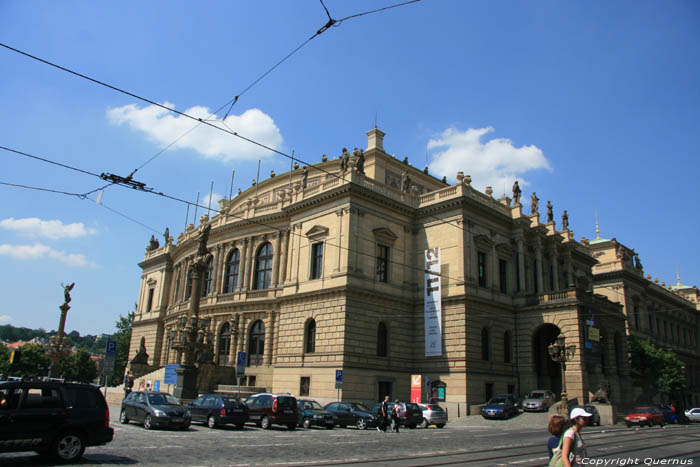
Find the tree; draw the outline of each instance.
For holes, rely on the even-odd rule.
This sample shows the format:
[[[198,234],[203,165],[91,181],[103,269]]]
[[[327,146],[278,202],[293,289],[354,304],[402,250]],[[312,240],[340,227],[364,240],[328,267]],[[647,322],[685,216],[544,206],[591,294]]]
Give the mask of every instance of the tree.
[[[62,377],[68,381],[75,381],[85,383],[93,382],[97,376],[97,367],[95,363],[91,358],[91,354],[86,349],[79,349],[76,353],[69,355],[62,363]]]
[[[9,365],[10,351],[5,345],[0,343],[0,375],[8,376]]]
[[[10,366],[8,370],[8,375],[13,376],[29,378],[36,378],[46,376],[48,372],[50,361],[43,346],[34,344],[26,344],[19,349],[15,356],[15,361]]]
[[[685,389],[686,383],[684,375],[684,365],[674,352],[654,345],[651,341],[630,337],[629,342],[629,348],[631,359],[630,363],[632,368],[639,376],[643,392],[649,398],[655,393],[673,394]]]
[[[112,339],[117,342],[117,352],[115,360],[115,366],[114,373],[110,379],[110,385],[115,386],[122,384],[124,372],[128,362],[129,348],[134,317],[134,313],[129,312],[126,317],[120,315],[119,320],[115,322],[117,331],[113,334]]]

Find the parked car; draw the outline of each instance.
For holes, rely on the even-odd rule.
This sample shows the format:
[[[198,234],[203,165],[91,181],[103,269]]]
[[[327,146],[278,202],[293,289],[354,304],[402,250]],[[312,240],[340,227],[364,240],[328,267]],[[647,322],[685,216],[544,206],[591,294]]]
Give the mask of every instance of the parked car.
[[[378,425],[378,416],[363,404],[354,402],[341,401],[327,404],[324,408],[338,418],[338,425],[342,428],[353,425],[362,430]]]
[[[600,426],[600,414],[596,407],[592,405],[582,405],[577,407],[584,410],[592,415],[589,422],[589,426]]]
[[[46,457],[50,457],[59,462],[71,462],[81,457],[86,447],[106,444],[113,440],[114,430],[109,425],[109,408],[101,391],[96,386],[87,384],[56,382],[33,382],[9,381],[0,383],[0,452],[35,451]]]
[[[120,414],[120,423],[127,424],[131,421],[142,423],[145,429],[160,428],[173,428],[183,430],[188,429],[191,423],[191,413],[174,397],[167,393],[161,392],[134,391],[127,396],[122,402]]]
[[[686,410],[684,413],[686,417],[687,417],[689,422],[700,422],[700,408],[691,408],[693,409]]]
[[[418,425],[423,423],[423,411],[419,405],[411,402],[399,402],[400,409],[399,412],[399,420],[400,426],[405,426],[411,429],[415,429]],[[379,418],[381,402],[372,407],[372,411]],[[389,410],[393,411],[396,404],[395,402],[389,402]]]
[[[436,403],[432,403],[428,404],[419,404],[423,412],[423,420],[421,424],[422,427],[425,428],[429,427],[430,425],[434,425],[438,428],[443,428],[448,420],[448,416],[444,409]]]
[[[657,408],[653,406],[642,406],[638,407],[635,407],[625,418],[627,426],[630,427],[633,425],[639,425],[640,427],[646,425],[650,427],[654,426],[656,424],[660,426],[664,426],[664,417],[661,411]]]
[[[239,428],[243,428],[249,418],[247,406],[238,399],[234,397],[223,396],[216,394],[208,394],[200,396],[185,407],[190,411],[192,422],[197,422],[206,423],[209,428],[215,428],[222,425],[233,424]]]
[[[298,411],[296,398],[288,394],[259,393],[251,396],[245,401],[248,408],[249,421],[255,422],[257,426],[265,429],[269,429],[274,425],[284,425],[290,430],[294,430],[298,422]]]
[[[676,424],[681,422],[679,417],[672,408],[666,405],[661,405],[657,407],[663,415],[665,423],[672,424]]]
[[[338,417],[325,410],[316,400],[305,400],[299,399],[297,400],[298,414],[298,425],[308,429],[312,426],[321,426],[332,430],[338,422]]]
[[[528,411],[546,411],[556,400],[555,394],[551,391],[547,390],[538,389],[532,391],[527,395],[525,397],[522,403],[523,410]]]
[[[482,409],[482,417],[487,419],[492,418],[499,418],[506,419],[518,414],[519,411],[516,405],[516,401],[512,395],[498,395],[491,398]]]

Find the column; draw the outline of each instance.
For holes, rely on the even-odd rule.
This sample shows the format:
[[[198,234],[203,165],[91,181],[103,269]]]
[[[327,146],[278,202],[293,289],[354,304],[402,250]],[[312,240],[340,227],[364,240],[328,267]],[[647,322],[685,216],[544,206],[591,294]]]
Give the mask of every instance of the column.
[[[286,280],[287,270],[287,254],[289,246],[289,230],[285,230],[281,232],[282,236],[282,243],[279,262],[280,268],[280,274],[279,283],[283,284]]]
[[[337,249],[337,265],[335,269],[336,272],[340,271],[341,267],[341,260],[343,256],[341,248],[342,242],[342,238],[344,233],[343,230],[343,208],[335,212],[338,218],[338,235],[336,239]]]
[[[234,319],[229,319],[229,324],[231,327],[231,340],[229,352],[228,362],[228,366],[236,366],[238,344],[240,337],[238,327]],[[236,327],[233,326],[236,325]]]
[[[249,238],[244,238],[241,243],[240,248],[241,259],[239,265],[239,278],[238,283],[236,288],[243,291],[245,282],[248,257],[248,248]]]
[[[565,259],[566,265],[565,265],[567,272],[568,276],[567,281],[568,281],[567,288],[576,286],[575,285],[575,281],[573,267],[573,262],[571,256],[571,252],[569,251],[566,256]]]
[[[213,263],[213,269],[212,286],[212,290],[210,290],[210,295],[216,295],[220,292],[219,283],[219,279],[221,275],[220,271],[221,267],[222,245],[218,244],[215,248],[215,257]]]
[[[349,256],[349,270],[353,271],[357,271],[359,267],[358,250],[359,212],[358,208],[349,208],[349,225],[350,229],[349,248],[348,254]]]
[[[559,259],[557,249],[555,245],[553,245],[550,251],[550,258],[552,262],[553,286],[553,291],[555,292],[560,290],[559,283],[559,274],[558,270],[559,264]]]
[[[287,253],[287,264],[285,273],[287,276],[285,280],[293,281],[293,269],[292,267],[293,263],[293,259],[295,248],[295,244],[299,242],[296,233],[296,225],[290,225],[289,237],[288,242],[289,245]]]
[[[499,290],[500,286],[499,282],[500,280],[500,271],[498,257],[495,242],[491,246],[491,270],[487,272],[487,277],[489,277],[489,272],[490,272],[490,280],[489,280],[492,290]]]
[[[255,281],[254,282],[255,269],[254,265],[255,261],[254,250],[255,245],[253,245],[257,242],[255,237],[251,237],[250,242],[248,246],[248,258],[247,271],[247,289],[251,291],[254,287]]]
[[[522,237],[516,238],[518,261],[518,273],[519,289],[521,293],[525,293],[526,289],[525,276],[525,262],[524,245],[524,241]]]
[[[275,317],[273,312],[269,312],[267,318],[264,320],[266,321],[265,328],[265,345],[263,359],[263,364],[269,366],[272,361],[273,337],[274,333],[273,332],[275,321]]]
[[[275,241],[275,245],[273,255],[272,287],[276,289],[278,285],[281,256],[281,245],[282,231],[278,231],[276,235]]]
[[[541,240],[537,238],[535,248],[536,269],[534,273],[537,279],[537,290],[534,291],[537,293],[542,293],[543,289],[543,285],[542,262],[542,253]]]

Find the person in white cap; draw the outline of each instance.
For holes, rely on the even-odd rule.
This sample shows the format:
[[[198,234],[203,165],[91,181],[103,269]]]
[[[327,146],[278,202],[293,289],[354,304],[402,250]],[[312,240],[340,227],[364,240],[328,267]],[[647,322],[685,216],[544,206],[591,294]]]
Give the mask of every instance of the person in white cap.
[[[588,457],[586,452],[585,445],[581,436],[581,431],[583,427],[587,425],[589,417],[593,416],[582,408],[577,407],[572,410],[570,414],[570,418],[574,425],[565,431],[561,438],[561,443],[558,448],[560,451],[560,456],[555,455],[552,459],[552,461],[558,462],[553,465],[560,465],[564,467],[570,467],[573,465],[581,465],[584,458]],[[556,456],[560,458],[555,461]]]

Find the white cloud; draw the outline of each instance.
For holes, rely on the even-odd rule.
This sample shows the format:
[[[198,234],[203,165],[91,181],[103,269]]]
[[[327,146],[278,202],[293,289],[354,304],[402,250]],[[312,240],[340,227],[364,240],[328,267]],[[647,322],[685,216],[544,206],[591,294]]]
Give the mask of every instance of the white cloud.
[[[82,267],[95,267],[96,265],[93,261],[88,261],[84,255],[80,254],[67,253],[63,251],[58,251],[40,243],[36,243],[33,245],[20,245],[0,244],[0,256],[7,256],[22,260],[37,260],[46,258],[53,259],[71,266]]]
[[[0,315],[0,323],[7,323],[11,321],[11,317],[8,315]]]
[[[218,202],[221,199],[223,199],[223,195],[213,192],[211,196],[211,206],[212,210],[218,210],[219,207]],[[208,192],[205,197],[200,200],[199,205],[205,208],[209,206],[209,202],[210,196]],[[207,213],[205,210],[203,214]],[[198,208],[201,209],[203,208]]]
[[[97,233],[96,229],[90,228],[86,228],[83,223],[77,223],[65,224],[59,220],[42,220],[38,218],[24,218],[20,219],[8,218],[0,221],[0,228],[14,231],[27,236],[36,237],[43,237],[51,239],[72,238],[77,238]]]
[[[130,104],[121,107],[108,109],[107,117],[114,124],[127,124],[133,129],[143,132],[153,141],[162,146],[169,144],[190,130],[197,123],[190,119],[173,113],[154,105],[141,108],[134,104]],[[237,160],[250,160],[273,156],[272,152],[234,136],[201,124],[199,127],[175,143],[172,148],[180,148],[193,149],[206,158],[212,158],[226,161]],[[260,110],[254,108],[247,110],[240,115],[230,115],[223,121],[229,128],[222,125],[221,120],[215,119],[211,123],[225,129],[234,131],[248,138],[276,149],[280,149],[283,139],[272,118]],[[207,119],[211,113],[207,107],[195,106],[184,112],[200,119]],[[166,102],[162,105],[173,108],[173,104]]]
[[[427,146],[428,150],[439,148],[439,152],[434,153],[429,168],[431,172],[455,181],[457,171],[463,171],[465,175],[471,175],[472,185],[483,191],[486,186],[493,186],[494,196],[500,196],[504,191],[510,197],[513,181],[518,180],[522,189],[530,183],[522,176],[526,172],[539,169],[552,170],[541,149],[533,145],[515,147],[510,139],[502,138],[495,138],[485,142],[480,141],[483,136],[494,131],[493,127],[475,129],[471,128],[465,131],[460,131],[451,126],[436,138],[429,141]]]

